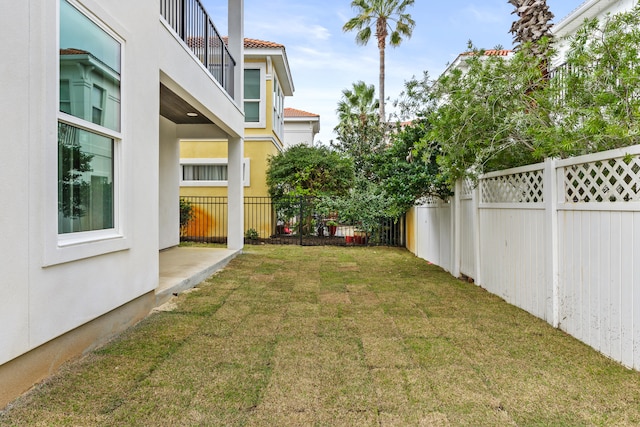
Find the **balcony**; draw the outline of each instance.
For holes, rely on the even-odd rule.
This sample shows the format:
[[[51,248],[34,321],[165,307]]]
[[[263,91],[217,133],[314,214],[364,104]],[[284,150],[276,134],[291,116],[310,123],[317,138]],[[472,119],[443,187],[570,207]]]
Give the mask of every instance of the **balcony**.
[[[234,96],[234,70],[236,62],[230,54],[226,44],[199,0],[160,0],[160,14],[165,20],[181,38],[214,78],[233,99]]]

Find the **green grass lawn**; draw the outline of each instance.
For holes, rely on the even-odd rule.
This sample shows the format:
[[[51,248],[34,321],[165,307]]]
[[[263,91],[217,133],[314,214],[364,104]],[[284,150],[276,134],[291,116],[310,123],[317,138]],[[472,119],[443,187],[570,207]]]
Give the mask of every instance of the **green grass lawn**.
[[[58,375],[14,403],[0,417],[0,425],[139,426],[401,426],[422,425],[525,426],[640,425],[640,374],[623,368],[573,338],[473,285],[453,279],[450,275],[401,249],[279,246],[248,246],[245,253],[230,263],[226,269],[201,284],[195,291],[178,296],[174,310],[155,313],[112,343],[77,362],[67,364]]]

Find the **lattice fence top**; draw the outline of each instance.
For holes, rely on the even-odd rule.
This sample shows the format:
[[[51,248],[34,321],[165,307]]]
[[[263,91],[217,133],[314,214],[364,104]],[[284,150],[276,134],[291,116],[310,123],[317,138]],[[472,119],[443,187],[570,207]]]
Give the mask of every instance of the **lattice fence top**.
[[[572,203],[588,203],[640,201],[640,157],[634,156],[593,162],[569,166],[564,169],[565,202]]]
[[[468,178],[467,178],[463,180],[462,185],[462,190],[461,197],[464,198],[472,198],[474,188],[475,188],[476,184],[472,179]]]
[[[442,202],[441,199],[435,196],[426,196],[424,197],[418,201],[418,205],[427,206],[433,206],[437,205]]]
[[[535,170],[514,174],[482,179],[480,183],[482,203],[540,203],[544,202],[543,189],[543,170]]]

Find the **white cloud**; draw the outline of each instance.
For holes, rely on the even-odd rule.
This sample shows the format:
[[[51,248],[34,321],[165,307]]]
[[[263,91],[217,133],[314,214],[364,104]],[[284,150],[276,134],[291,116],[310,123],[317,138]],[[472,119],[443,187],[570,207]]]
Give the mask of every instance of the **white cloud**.
[[[322,26],[318,25],[312,25],[309,30],[308,32],[312,35],[314,39],[321,40],[328,40],[331,36],[331,32],[326,28]]]
[[[504,22],[509,19],[510,15],[504,13],[506,8],[502,7],[498,8],[491,4],[483,5],[482,7],[472,4],[464,8],[464,14],[472,18],[474,22],[482,24],[495,24]]]

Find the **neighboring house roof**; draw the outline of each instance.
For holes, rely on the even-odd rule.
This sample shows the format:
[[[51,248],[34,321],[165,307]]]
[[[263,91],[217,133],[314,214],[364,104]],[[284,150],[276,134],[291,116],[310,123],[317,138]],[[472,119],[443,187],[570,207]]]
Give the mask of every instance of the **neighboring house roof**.
[[[256,39],[244,38],[244,47],[248,49],[272,48],[279,49],[285,49],[284,45],[273,42]]]
[[[284,45],[274,42],[249,38],[245,38],[243,43],[244,47],[244,58],[257,58],[268,57],[272,58],[273,63],[279,78],[283,91],[286,96],[292,96],[295,89],[293,83],[286,53],[286,49]],[[187,38],[186,43],[192,50],[204,48],[205,44],[204,42],[205,38],[201,36],[192,36]],[[220,45],[220,39],[213,36],[209,38],[209,46],[216,47]],[[228,37],[224,36],[221,39],[226,46],[228,43]]]
[[[309,123],[312,128],[312,138],[319,132],[320,128],[320,115],[302,110],[288,107],[284,109],[284,114],[285,128],[288,123],[292,124],[295,123]]]
[[[286,53],[286,49],[284,45],[275,42],[249,38],[244,39],[245,58],[252,58],[271,57],[279,77],[283,91],[286,96],[292,96],[295,89],[293,83]],[[228,42],[228,37],[221,37],[226,45]]]
[[[573,31],[583,23],[584,19],[588,17],[590,18],[596,15],[598,11],[592,10],[589,14],[589,10],[594,6],[600,3],[608,4],[613,3],[618,0],[604,0],[604,3],[600,0],[586,0],[577,7],[566,16],[561,19],[551,30],[553,34],[562,36]]]
[[[608,12],[615,13],[631,9],[638,2],[635,0],[585,0],[584,2],[556,24],[552,29],[552,33],[560,37],[563,37],[574,33],[583,23],[585,19],[590,19],[596,17],[603,16]]]
[[[317,118],[321,117],[318,114],[312,113],[297,109],[291,108],[285,108],[284,110],[284,114],[285,118]]]
[[[513,52],[512,50],[502,49],[497,50],[495,49],[491,49],[489,50],[485,50],[483,53],[484,56],[502,56],[506,57],[511,55]],[[463,56],[471,56],[475,55],[475,52],[465,52],[460,55]]]
[[[477,52],[471,51],[467,51],[469,52],[464,52],[458,55],[456,59],[450,64],[448,66],[442,74],[442,75],[446,75],[452,70],[458,68],[465,69],[465,60],[470,57],[475,56]],[[487,50],[481,51],[483,57],[501,57],[508,58],[514,54],[514,50],[502,49],[491,49]]]
[[[556,47],[558,54],[552,63],[557,67],[565,60],[566,54],[570,47],[570,37],[575,34],[586,19],[598,18],[602,18],[609,13],[614,14],[632,9],[638,0],[586,0],[579,6],[552,27],[552,33],[556,38]]]
[[[90,54],[90,52],[84,50],[73,48],[63,48],[65,49],[60,49],[59,54],[62,55],[83,55]]]
[[[295,89],[286,53],[286,49],[284,45],[273,42],[256,39],[244,38],[244,55],[245,59],[256,58],[270,58],[276,71],[285,96],[292,96]]]
[[[284,45],[274,42],[262,40],[258,39],[244,38],[244,42],[243,44],[245,49],[259,49],[263,48],[267,49],[271,48],[276,49],[285,49]],[[228,37],[223,35],[222,39],[226,46],[228,43]],[[201,44],[202,37],[198,38]]]

